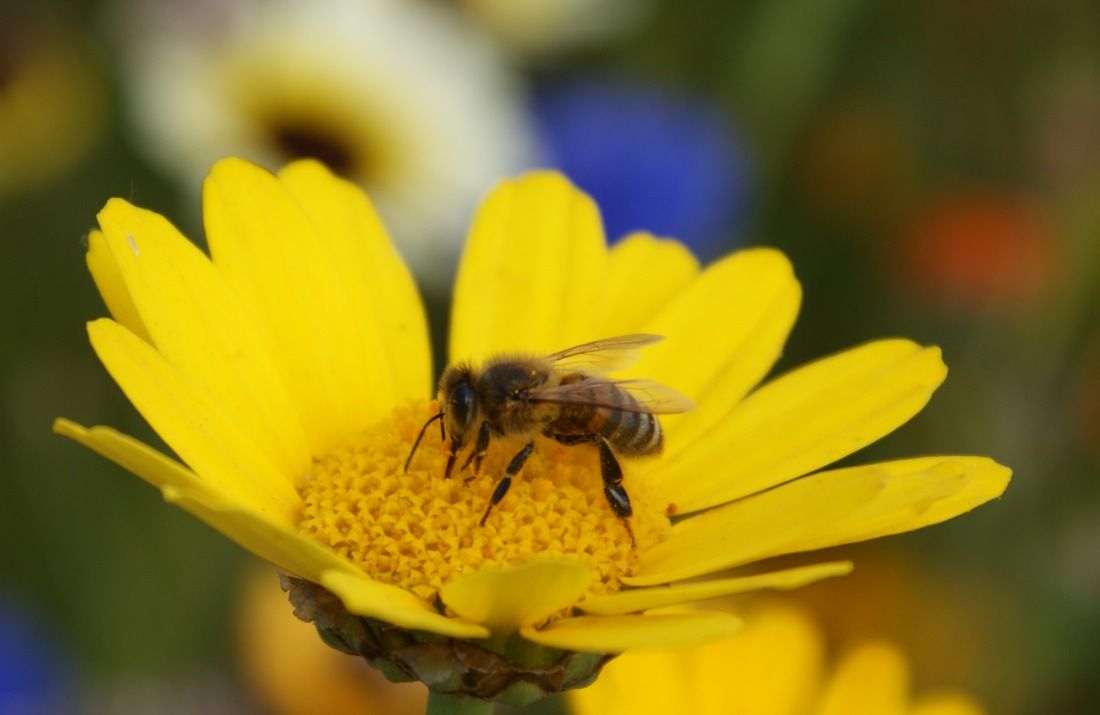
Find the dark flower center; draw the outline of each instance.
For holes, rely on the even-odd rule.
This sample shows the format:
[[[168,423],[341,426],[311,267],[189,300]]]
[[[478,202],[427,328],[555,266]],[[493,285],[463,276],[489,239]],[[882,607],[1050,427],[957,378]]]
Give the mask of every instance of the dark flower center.
[[[310,158],[319,160],[336,173],[345,176],[363,173],[364,159],[348,139],[337,132],[310,122],[294,120],[282,120],[273,122],[272,136],[275,145],[291,159]]]

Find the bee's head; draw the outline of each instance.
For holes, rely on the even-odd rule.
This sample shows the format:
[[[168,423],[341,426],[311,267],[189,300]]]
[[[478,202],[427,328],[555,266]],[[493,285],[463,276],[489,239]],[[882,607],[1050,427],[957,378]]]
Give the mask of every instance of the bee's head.
[[[466,365],[461,364],[448,367],[440,381],[439,394],[440,408],[444,416],[445,427],[451,441],[451,450],[452,454],[463,446],[472,432],[478,411],[478,398],[471,369]]]

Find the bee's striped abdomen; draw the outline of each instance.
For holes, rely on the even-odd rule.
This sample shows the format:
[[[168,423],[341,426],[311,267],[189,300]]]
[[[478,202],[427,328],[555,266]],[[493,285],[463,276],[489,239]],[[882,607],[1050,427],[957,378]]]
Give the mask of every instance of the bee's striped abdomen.
[[[547,434],[562,435],[598,435],[608,443],[614,452],[624,456],[642,456],[658,454],[663,447],[663,433],[656,417],[645,411],[645,406],[628,393],[609,383],[603,382],[592,382],[576,392],[576,402],[564,405],[558,417],[549,426]],[[562,381],[583,380],[583,376],[572,377]]]
[[[603,420],[597,431],[610,444],[614,451],[625,456],[642,456],[660,453],[663,443],[663,437],[660,425],[655,416],[643,411],[642,405],[632,396],[613,386],[607,385],[600,388],[609,391],[607,404],[617,404],[626,409],[598,408]]]

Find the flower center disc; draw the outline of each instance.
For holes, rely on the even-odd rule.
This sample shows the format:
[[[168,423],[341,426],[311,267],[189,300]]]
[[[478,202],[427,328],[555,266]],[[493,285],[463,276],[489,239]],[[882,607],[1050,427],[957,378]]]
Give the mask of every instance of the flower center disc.
[[[430,601],[444,583],[486,566],[516,564],[538,555],[570,556],[587,563],[598,575],[591,588],[592,593],[616,592],[623,577],[632,575],[639,554],[664,538],[670,526],[657,494],[629,476],[630,463],[622,463],[635,515],[630,520],[637,544],[633,547],[624,522],[615,516],[605,498],[596,450],[591,446],[565,446],[549,440],[537,439],[535,450],[500,504],[493,508],[484,527],[479,524],[499,477],[523,443],[513,439],[494,439],[478,476],[472,478],[472,468],[459,471],[471,447],[460,452],[452,479],[443,479],[446,455],[435,424],[429,427],[406,474],[402,468],[414,438],[431,411],[422,401],[398,408],[384,423],[315,462],[311,474],[300,490],[304,504],[298,527],[303,532],[361,566],[374,580],[399,585]]]

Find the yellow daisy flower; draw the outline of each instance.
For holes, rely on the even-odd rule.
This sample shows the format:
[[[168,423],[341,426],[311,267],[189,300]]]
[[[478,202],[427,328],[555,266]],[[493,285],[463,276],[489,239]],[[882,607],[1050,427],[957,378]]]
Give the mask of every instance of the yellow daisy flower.
[[[519,702],[587,682],[610,655],[638,646],[668,646],[730,635],[741,623],[728,613],[664,608],[758,588],[789,588],[849,570],[850,563],[825,563],[753,575],[720,573],[764,559],[909,530],[951,518],[1002,493],[1010,471],[983,457],[927,457],[823,471],[817,470],[890,432],[919,411],[946,373],[938,351],[899,338],[874,342],[834,355],[756,387],[778,356],[799,306],[800,291],[787,260],[774,249],[741,250],[703,269],[680,243],[638,234],[608,250],[594,202],[557,173],[534,173],[498,184],[476,213],[457,277],[450,337],[450,357],[477,362],[504,351],[542,353],[633,331],[664,335],[626,375],[645,376],[681,391],[698,404],[696,411],[664,417],[665,454],[651,460],[623,460],[636,547],[605,500],[596,449],[540,442],[505,499],[480,523],[497,480],[519,445],[494,441],[479,477],[443,479],[447,447],[431,431],[406,472],[403,465],[419,427],[434,413],[427,328],[415,287],[366,196],[313,161],[294,162],[276,176],[239,159],[218,162],[203,186],[208,257],[160,216],[116,198],[107,203],[89,240],[88,265],[113,318],[89,323],[91,344],[112,377],[180,462],[108,427],[85,428],[62,418],[54,428],[141,476],[180,506],[284,571],[299,616],[312,620],[330,643],[370,659],[394,678],[421,679],[437,692]]]
[[[819,630],[803,612],[789,606],[771,605],[753,614],[742,633],[693,648],[630,651],[608,665],[595,685],[568,693],[571,715],[665,715],[670,712],[691,715],[727,715],[734,712],[749,715],[983,715],[985,709],[966,693],[947,690],[934,691],[915,698],[910,694],[910,674],[906,657],[896,646],[884,641],[868,641],[846,652],[831,671],[827,666],[824,641]]]

